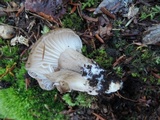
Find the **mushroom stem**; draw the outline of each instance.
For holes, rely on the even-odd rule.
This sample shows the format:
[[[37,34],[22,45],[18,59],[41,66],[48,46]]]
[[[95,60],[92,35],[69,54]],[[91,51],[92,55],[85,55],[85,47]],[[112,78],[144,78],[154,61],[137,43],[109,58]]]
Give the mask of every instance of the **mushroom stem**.
[[[72,90],[84,92],[88,92],[88,94],[95,95],[99,94],[97,92],[97,88],[95,87],[91,87],[88,82],[89,82],[89,81],[85,79],[82,75],[76,72],[71,71],[69,70],[61,69],[60,71],[54,72],[50,74],[48,74],[46,75],[49,80],[55,83],[55,85],[60,92],[62,93],[66,92],[70,92]]]
[[[67,49],[62,53],[61,54],[58,61],[59,61],[58,64],[59,68],[62,69],[66,69],[74,71],[80,73],[82,67],[87,64],[92,65],[93,61],[92,63],[92,60],[86,57],[79,52],[76,51],[70,48]]]

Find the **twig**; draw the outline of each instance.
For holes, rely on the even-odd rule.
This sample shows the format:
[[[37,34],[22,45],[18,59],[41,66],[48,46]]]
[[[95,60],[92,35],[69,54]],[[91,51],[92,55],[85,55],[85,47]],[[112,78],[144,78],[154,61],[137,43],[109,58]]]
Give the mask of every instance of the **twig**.
[[[126,100],[134,102],[139,102],[137,100],[133,100],[125,97],[123,96],[118,92],[116,92],[115,95]]]
[[[50,20],[47,20],[39,15],[35,14],[31,12],[27,12],[30,14],[34,16],[44,20],[50,25],[53,25],[48,21]],[[57,24],[58,24],[58,23],[57,22]]]
[[[16,65],[16,63],[15,63],[9,68],[10,67],[6,67],[6,69],[5,73],[4,73],[0,75],[0,80],[2,78],[9,73],[10,74],[13,76],[14,76],[12,72],[12,71]]]
[[[16,13],[16,17],[18,17],[20,13],[24,10],[24,6],[21,6],[19,10],[18,8],[18,12]]]
[[[20,55],[21,58],[25,53],[26,53],[27,49],[24,49]]]
[[[95,43],[93,38],[92,37],[91,41],[94,49],[96,49]],[[92,36],[93,36],[92,32],[90,31],[90,27],[89,30],[89,35]]]
[[[129,26],[129,24],[133,21],[135,17],[133,17],[126,23],[125,27]]]
[[[156,78],[160,79],[160,75],[157,74],[152,71],[151,70],[151,74]]]
[[[105,119],[99,115],[95,113],[91,113],[97,117],[96,120],[107,120]]]
[[[120,4],[120,2],[119,2],[109,10],[113,10],[117,8]]]
[[[115,15],[111,14],[105,7],[102,7],[100,10],[105,14],[113,19],[116,19]]]
[[[77,6],[74,6],[70,12],[69,14],[71,14],[75,12],[77,8]]]
[[[28,89],[28,88],[30,84],[30,82],[31,82],[29,78],[26,78],[25,81],[25,86],[27,91]]]
[[[104,43],[104,40],[97,34],[95,34],[95,37],[102,43]]]
[[[87,20],[90,21],[94,22],[98,22],[98,18],[93,18],[86,15],[82,14],[82,17]]]
[[[119,64],[125,60],[126,59],[126,55],[123,55],[119,57],[116,61],[115,63],[114,61],[113,67],[117,66]]]

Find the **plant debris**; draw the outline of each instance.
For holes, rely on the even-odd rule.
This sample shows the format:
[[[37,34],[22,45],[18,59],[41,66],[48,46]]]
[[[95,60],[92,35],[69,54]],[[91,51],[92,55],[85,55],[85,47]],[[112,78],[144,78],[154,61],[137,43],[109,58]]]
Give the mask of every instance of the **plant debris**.
[[[58,21],[58,19],[64,15],[66,11],[65,5],[67,1],[57,0],[26,0],[25,3],[25,9],[38,14],[41,16],[42,16],[50,21],[55,22],[53,21]]]
[[[158,24],[159,25],[154,25],[148,28],[147,29],[144,33],[144,36],[142,40],[143,44],[149,45],[150,44],[155,44],[159,42],[160,42],[160,25]]]
[[[114,14],[118,12],[122,12],[120,13],[124,14],[128,12],[128,6],[131,2],[132,4],[132,0],[103,0],[100,4],[96,9],[94,12],[94,14],[102,13],[101,12],[101,8],[105,7],[107,9],[112,13]]]
[[[21,35],[19,36],[17,36],[11,39],[11,45],[14,46],[17,44],[15,43],[25,44],[23,45],[29,46],[28,41],[29,40]]]

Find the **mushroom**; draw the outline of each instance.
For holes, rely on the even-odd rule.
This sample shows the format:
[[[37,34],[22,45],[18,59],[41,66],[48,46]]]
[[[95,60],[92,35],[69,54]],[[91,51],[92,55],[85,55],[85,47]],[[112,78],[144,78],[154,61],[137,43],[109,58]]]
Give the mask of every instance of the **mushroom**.
[[[26,71],[27,69],[29,75],[37,80],[41,88],[45,90],[51,90],[55,88],[56,87],[61,93],[73,91],[71,90],[86,92],[89,94],[93,95],[97,95],[103,93],[107,93],[107,94],[118,91],[122,86],[122,82],[119,78],[117,79],[108,79],[107,75],[106,74],[106,70],[102,69],[96,62],[82,55],[81,50],[82,46],[82,42],[78,35],[73,32],[72,30],[64,28],[52,30],[48,33],[44,35],[34,44],[27,61],[26,66]]]

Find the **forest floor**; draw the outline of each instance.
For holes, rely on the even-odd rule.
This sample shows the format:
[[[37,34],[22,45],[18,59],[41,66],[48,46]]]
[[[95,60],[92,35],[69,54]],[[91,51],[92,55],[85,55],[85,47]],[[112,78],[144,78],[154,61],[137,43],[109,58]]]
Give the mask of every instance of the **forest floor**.
[[[60,104],[64,103],[63,107],[60,108],[59,112],[71,120],[160,120],[160,24],[160,0],[151,1],[153,0],[108,0],[104,6],[98,7],[101,2],[100,0],[80,0],[82,1],[74,0],[68,0],[64,2],[60,0],[56,2],[51,0],[38,2],[38,0],[33,0],[19,1],[21,0],[11,1],[0,1],[0,19],[1,25],[11,25],[16,31],[10,39],[16,36],[18,37],[22,36],[25,38],[23,42],[18,41],[16,42],[12,41],[17,45],[10,45],[10,40],[5,40],[1,39],[0,44],[1,49],[0,57],[1,61],[0,65],[0,86],[6,90],[11,87],[17,90],[17,95],[22,94],[22,92],[30,91],[38,91],[36,94],[45,94],[39,98],[44,99],[53,94],[37,89],[38,85],[35,80],[30,78],[25,70],[24,65],[27,59],[30,50],[32,46],[39,37],[50,30],[63,27],[72,29],[81,37],[84,46],[82,51],[84,55],[94,60],[109,72],[114,72],[121,78],[124,83],[123,88],[117,92],[112,94],[104,94],[97,96],[89,96],[84,93],[79,93],[74,91],[65,95],[60,93],[55,90],[52,100],[40,100],[29,104],[31,105],[40,104],[45,101],[45,108],[48,112],[41,113],[41,111],[36,112],[30,111],[34,118],[45,119],[50,116],[48,119],[61,119],[51,115],[52,113],[50,104],[56,99],[60,99]],[[23,93],[22,97],[26,97],[30,102],[35,93]],[[10,114],[5,118],[21,119]],[[76,103],[77,98],[80,94],[84,94],[82,98]],[[12,47],[12,53],[7,53],[7,50]],[[16,79],[25,79],[19,82],[12,81]],[[4,115],[3,111],[0,115],[0,117]],[[80,103],[83,101],[87,103],[84,104]],[[32,110],[31,107],[26,109]],[[47,115],[42,117],[41,114]],[[4,61],[6,60],[11,60],[8,62]],[[0,112],[4,110],[5,111],[4,107]],[[25,90],[22,90],[24,86]],[[2,93],[0,93],[1,98]]]

